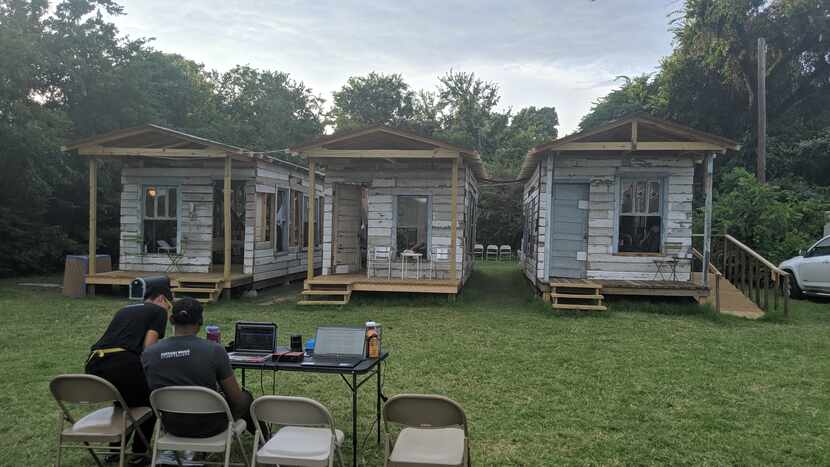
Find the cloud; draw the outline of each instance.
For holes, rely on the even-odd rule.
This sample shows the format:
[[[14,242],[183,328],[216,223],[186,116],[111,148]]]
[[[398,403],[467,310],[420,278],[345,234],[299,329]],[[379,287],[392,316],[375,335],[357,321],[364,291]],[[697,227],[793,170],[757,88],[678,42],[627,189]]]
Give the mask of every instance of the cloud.
[[[281,1],[259,0],[235,1],[205,0],[199,1],[123,0],[127,15],[114,19],[121,31],[133,37],[155,37],[154,47],[164,51],[175,52],[223,71],[239,63],[288,72],[327,99],[351,76],[375,71],[401,73],[414,88],[434,89],[439,76],[451,69],[476,72],[481,78],[500,83],[503,107],[555,106],[559,112],[563,133],[571,132],[593,101],[618,85],[614,77],[654,71],[660,58],[672,50],[667,14],[683,5],[679,0],[573,0],[493,1],[428,0],[415,2],[381,1],[370,3],[353,0]]]

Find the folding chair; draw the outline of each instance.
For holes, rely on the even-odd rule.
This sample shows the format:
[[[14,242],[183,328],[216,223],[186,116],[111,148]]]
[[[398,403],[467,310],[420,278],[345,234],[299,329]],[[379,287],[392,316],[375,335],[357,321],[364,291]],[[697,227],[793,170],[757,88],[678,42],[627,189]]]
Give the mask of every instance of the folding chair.
[[[375,275],[376,267],[378,263],[382,264],[385,263],[387,268],[387,279],[391,279],[391,264],[393,253],[391,247],[386,246],[380,247],[381,246],[373,248],[371,257],[372,261],[372,265],[371,270],[373,276]],[[369,277],[368,272],[367,273],[367,277]]]
[[[450,255],[449,248],[445,247],[433,247],[431,251],[430,260],[430,278],[435,280],[436,272],[436,266],[440,264],[445,264],[449,266],[450,259]]]
[[[385,404],[383,410],[385,437],[384,467],[425,466],[470,466],[469,434],[466,417],[462,408],[455,402],[445,397],[436,395],[420,395],[406,394],[392,397]],[[393,443],[389,428],[390,423],[403,426]]]
[[[512,259],[512,248],[508,245],[501,245],[499,248],[499,258],[500,260],[506,257],[508,259]]]
[[[488,260],[489,261],[491,257],[498,259],[499,253],[499,247],[496,245],[487,245],[486,250],[486,260]]]
[[[251,414],[256,430],[251,459],[251,467],[256,467],[257,463],[272,465],[325,466],[333,466],[335,454],[339,464],[343,465],[340,447],[344,438],[343,432],[334,428],[334,420],[328,409],[318,402],[307,398],[280,396],[264,396],[255,400],[251,406]],[[260,429],[262,423],[282,426],[270,439],[265,439]]]
[[[481,244],[475,244],[473,250],[473,255],[474,259],[479,258],[484,259],[484,246]]]
[[[56,466],[60,467],[62,448],[84,448],[88,450],[99,467],[104,466],[96,453],[119,453],[119,467],[123,466],[127,452],[125,446],[137,433],[148,447],[149,444],[138,426],[153,414],[149,407],[135,407],[124,409],[127,405],[120,393],[112,384],[100,377],[84,374],[68,374],[55,377],[50,383],[50,390],[60,409],[58,413],[58,448]],[[108,403],[113,404],[93,411],[75,421],[66,403],[77,405],[86,405]],[[108,443],[119,443],[117,449]],[[67,421],[71,426],[63,427]]]
[[[246,430],[246,423],[242,419],[234,421],[233,416],[225,399],[217,392],[204,387],[194,386],[172,386],[154,390],[150,397],[152,408],[157,418],[154,434],[154,440],[151,465],[156,465],[160,450],[187,451],[217,453],[224,453],[224,463],[199,461],[203,464],[223,465],[227,467],[231,465],[248,465],[248,460],[239,435]],[[165,431],[161,416],[162,412],[169,414],[210,414],[223,413],[227,415],[228,423],[228,428],[221,433],[207,438],[192,438],[173,435]],[[232,441],[235,438],[244,460],[244,464],[230,464],[230,458]]]

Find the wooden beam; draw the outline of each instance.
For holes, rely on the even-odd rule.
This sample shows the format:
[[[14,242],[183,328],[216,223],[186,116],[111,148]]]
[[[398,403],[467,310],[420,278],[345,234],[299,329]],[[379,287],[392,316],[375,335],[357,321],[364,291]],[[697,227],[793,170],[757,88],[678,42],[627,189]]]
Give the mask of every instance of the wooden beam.
[[[579,151],[602,150],[617,150],[628,151],[632,150],[632,145],[630,141],[625,142],[578,142],[564,143],[551,148],[551,150],[562,151]]]
[[[631,130],[631,139],[632,151],[636,151],[638,147],[638,122],[636,119],[632,121]]]
[[[637,143],[636,150],[644,151],[655,150],[680,151],[722,151],[723,147],[711,143],[701,142],[645,142],[639,141]]]
[[[457,225],[458,215],[457,210],[459,162],[459,158],[457,157],[453,160],[452,169],[451,192],[451,232],[450,259],[449,270],[450,280],[457,280],[457,250]]]
[[[363,150],[325,149],[314,149],[303,153],[310,158],[335,158],[378,159],[453,159],[458,157],[460,153],[444,149],[398,150]]]
[[[705,196],[704,227],[703,264],[702,284],[705,288],[709,286],[709,280],[708,267],[711,260],[711,243],[712,199],[713,177],[714,154],[707,154],[705,161],[704,188]]]
[[[164,148],[121,147],[106,147],[94,145],[96,146],[86,146],[78,148],[78,154],[84,156],[132,156],[155,157],[207,158],[216,158],[225,157],[226,152],[214,149],[186,149]]]
[[[314,254],[315,232],[315,214],[316,186],[316,163],[312,158],[309,162],[309,169],[308,216],[307,269],[307,279],[311,281],[314,277]]]
[[[232,190],[231,183],[232,161],[231,156],[226,156],[225,161],[223,197],[224,245],[224,260],[223,279],[225,283],[224,288],[230,288],[231,264],[231,238],[232,234],[231,213],[231,196]]]
[[[97,160],[93,158],[89,160],[89,225],[88,248],[88,274],[93,276],[96,272],[97,234]]]

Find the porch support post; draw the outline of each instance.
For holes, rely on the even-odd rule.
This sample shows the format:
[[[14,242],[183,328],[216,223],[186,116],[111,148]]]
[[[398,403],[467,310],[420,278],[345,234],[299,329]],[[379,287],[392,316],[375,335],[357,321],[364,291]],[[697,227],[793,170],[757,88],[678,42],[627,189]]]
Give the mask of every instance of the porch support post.
[[[93,276],[96,272],[97,260],[96,254],[97,250],[97,160],[94,158],[89,158],[89,226],[88,249],[88,274]],[[94,288],[91,288],[90,292],[94,292]]]
[[[702,284],[705,288],[709,286],[708,271],[708,266],[711,260],[711,240],[712,228],[711,224],[712,212],[713,171],[713,164],[715,155],[710,153],[705,156],[704,167],[705,171],[704,180],[705,204],[704,223],[703,265]]]
[[[313,159],[309,159],[309,171],[308,216],[307,271],[307,280],[314,279],[314,255],[315,233],[315,215],[316,181],[316,164]]]
[[[459,157],[453,158],[452,169],[451,192],[451,231],[450,238],[451,242],[450,249],[450,254],[449,275],[452,281],[457,280],[457,220],[458,184],[459,162]]]
[[[230,155],[225,156],[223,197],[224,245],[224,267],[223,271],[224,287],[229,289],[231,285],[230,281],[231,273],[231,240],[232,235],[231,214],[231,196],[232,190],[231,185],[232,159]]]

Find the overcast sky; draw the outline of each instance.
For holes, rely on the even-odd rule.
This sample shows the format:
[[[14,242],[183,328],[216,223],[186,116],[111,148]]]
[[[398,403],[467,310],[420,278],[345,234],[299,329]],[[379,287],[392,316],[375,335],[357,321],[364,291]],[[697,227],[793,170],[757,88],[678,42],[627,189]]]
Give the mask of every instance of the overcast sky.
[[[287,72],[330,102],[332,91],[339,89],[348,77],[373,72],[400,73],[413,88],[434,90],[439,76],[451,69],[475,73],[480,78],[500,84],[503,108],[556,106],[561,122],[560,136],[573,131],[594,100],[620,84],[614,80],[616,76],[655,72],[661,58],[671,52],[670,14],[682,7],[682,0],[491,0],[385,1],[319,0],[120,0],[127,14],[114,20],[121,32],[133,38],[153,37],[153,47],[166,52],[174,52],[223,72],[237,64]]]

